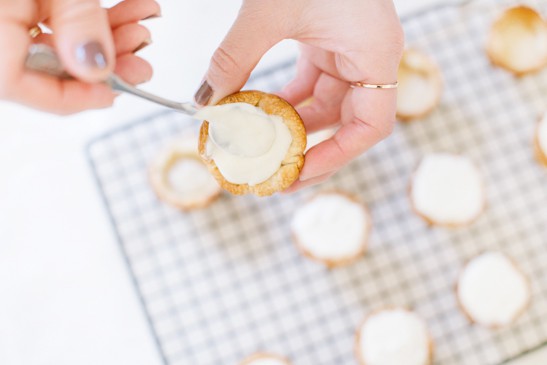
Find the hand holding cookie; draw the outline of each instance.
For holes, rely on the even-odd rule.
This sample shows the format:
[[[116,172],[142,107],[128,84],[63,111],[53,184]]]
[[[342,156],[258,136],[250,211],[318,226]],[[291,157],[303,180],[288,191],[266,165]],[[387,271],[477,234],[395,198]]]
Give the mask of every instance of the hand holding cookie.
[[[287,191],[292,191],[323,181],[335,173],[340,168],[390,134],[395,119],[396,101],[396,90],[392,88],[374,89],[353,85],[371,84],[382,85],[396,85],[398,67],[403,47],[403,36],[401,27],[392,3],[366,0],[344,0],[337,5],[337,11],[332,13],[332,2],[308,0],[246,0],[243,4],[238,17],[231,30],[214,54],[204,81],[195,96],[196,102],[202,105],[213,105],[225,97],[240,90],[246,82],[252,70],[267,51],[283,39],[294,39],[301,42],[301,53],[296,77],[279,95],[294,106],[313,96],[312,103],[297,109],[308,132],[339,126],[337,132],[330,138],[309,150],[305,163],[298,180]]]

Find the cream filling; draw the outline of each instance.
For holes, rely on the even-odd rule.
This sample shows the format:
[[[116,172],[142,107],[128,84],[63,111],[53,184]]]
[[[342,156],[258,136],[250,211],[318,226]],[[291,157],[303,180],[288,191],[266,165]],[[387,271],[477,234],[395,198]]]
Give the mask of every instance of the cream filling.
[[[441,153],[427,155],[422,161],[414,175],[412,183],[411,196],[414,207],[419,213],[436,223],[443,224],[463,224],[468,223],[478,216],[484,208],[485,196],[482,179],[479,171],[469,159],[463,156]]]
[[[540,123],[540,125],[538,131],[538,143],[540,148],[543,153],[543,154],[547,156],[547,113],[546,113]]]
[[[280,168],[292,142],[292,136],[289,129],[280,116],[269,115],[259,108],[245,103],[234,103],[211,107],[206,107],[199,111],[195,117],[213,121],[211,125],[215,130],[215,138],[209,137],[206,144],[206,155],[213,160],[221,173],[228,182],[235,184],[247,184],[251,186],[259,184],[269,179]]]
[[[429,337],[425,324],[419,317],[412,313],[401,309],[385,310],[373,315],[365,321],[361,329],[359,346],[363,362],[368,365],[425,365],[429,363],[430,349]]]
[[[458,295],[461,305],[470,317],[481,324],[495,326],[510,324],[525,307],[529,299],[530,294],[527,279],[506,256],[498,252],[487,252],[475,258],[469,262],[459,279],[458,288]]]
[[[300,246],[316,258],[323,259],[342,259],[359,253],[365,244],[368,231],[368,216],[361,205],[339,194],[321,194],[300,208],[296,213],[292,222],[292,229]]]
[[[203,201],[214,195],[218,192],[219,186],[209,172],[206,167],[202,162],[190,157],[183,156],[174,163],[167,172],[166,177],[167,183],[172,191],[182,203],[191,203],[197,201]]]

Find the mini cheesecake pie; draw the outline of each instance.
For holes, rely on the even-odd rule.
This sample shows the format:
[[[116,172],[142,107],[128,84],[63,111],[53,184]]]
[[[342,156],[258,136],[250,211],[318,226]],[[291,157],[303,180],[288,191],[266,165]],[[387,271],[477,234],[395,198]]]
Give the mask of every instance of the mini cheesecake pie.
[[[547,166],[547,112],[540,120],[537,127],[536,132],[534,143],[537,158],[543,165]]]
[[[471,160],[464,156],[446,153],[434,153],[424,157],[415,171],[411,180],[409,194],[413,210],[429,224],[450,227],[458,227],[468,225],[475,221],[484,210],[486,205],[486,196],[481,173]]]
[[[510,258],[500,252],[486,252],[469,261],[459,277],[456,291],[459,304],[462,310],[471,322],[492,328],[504,327],[513,323],[525,310],[530,303],[531,295],[531,289],[529,280]]]
[[[206,207],[220,195],[221,189],[210,173],[197,152],[197,144],[198,138],[196,134],[188,134],[169,144],[153,161],[150,167],[149,176],[152,187],[159,198],[169,204],[184,211]]]
[[[355,198],[347,194],[338,192],[325,192],[317,195],[303,205],[296,211],[291,224],[292,236],[297,247],[306,257],[319,262],[330,268],[349,264],[361,257],[365,253],[371,228],[371,219],[366,207]]]
[[[509,71],[518,76],[537,71],[543,68],[547,63],[547,22],[534,9],[524,6],[517,6],[506,10],[496,19],[492,26],[486,45],[486,52],[492,63]]]
[[[261,353],[256,353],[245,360],[239,365],[291,365],[291,363],[286,359],[282,357],[276,355]]]
[[[398,73],[397,118],[402,121],[408,121],[424,117],[428,114],[440,103],[443,87],[443,81],[441,72],[437,64],[427,55],[419,51],[412,49],[407,49],[404,53],[399,68]]]
[[[240,195],[251,193],[260,196],[266,196],[286,189],[298,178],[304,163],[304,152],[306,148],[306,132],[301,118],[291,105],[277,96],[257,91],[242,91],[224,98],[216,106],[203,108],[196,116],[204,120],[200,130],[199,153],[213,176],[223,188],[233,194]]]
[[[355,347],[357,359],[360,365],[428,365],[432,363],[433,357],[433,342],[424,321],[416,314],[407,309],[384,309],[373,313],[366,318],[357,331]]]

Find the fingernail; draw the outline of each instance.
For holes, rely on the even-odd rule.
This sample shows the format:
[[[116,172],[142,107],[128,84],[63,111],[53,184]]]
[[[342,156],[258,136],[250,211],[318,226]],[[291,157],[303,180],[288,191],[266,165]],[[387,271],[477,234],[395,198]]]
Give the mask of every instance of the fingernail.
[[[159,18],[163,17],[162,16],[161,10],[156,13],[149,16],[141,20],[149,20]]]
[[[139,52],[140,51],[148,46],[153,43],[152,39],[145,39],[140,45],[134,49],[133,53]]]
[[[203,81],[203,82],[198,90],[194,96],[195,102],[200,105],[207,105],[211,98],[213,94],[213,91],[207,80]]]
[[[105,54],[103,46],[99,42],[93,41],[80,46],[76,50],[76,58],[79,63],[84,66],[92,69],[103,70],[107,68],[107,63]]]

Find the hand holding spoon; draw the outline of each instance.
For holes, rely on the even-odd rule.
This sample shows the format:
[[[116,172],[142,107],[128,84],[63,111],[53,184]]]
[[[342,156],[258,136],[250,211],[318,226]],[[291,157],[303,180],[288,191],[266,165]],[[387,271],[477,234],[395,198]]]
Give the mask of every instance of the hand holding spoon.
[[[249,140],[248,131],[243,128],[234,128],[229,131],[230,123],[223,123],[219,121],[223,118],[218,118],[218,113],[214,112],[214,107],[208,112],[207,108],[203,108],[199,110],[199,118],[195,115],[198,111],[195,105],[189,102],[177,102],[146,92],[127,83],[115,74],[111,74],[105,81],[114,91],[127,93],[185,114],[193,118],[201,120],[214,116],[213,120],[208,120],[210,123],[209,135],[213,142],[222,149],[234,155],[245,157],[257,157],[266,153],[272,147],[275,137],[275,130],[273,126],[268,123],[261,122],[260,128],[264,132],[257,136],[261,141],[254,141],[253,145],[258,146],[258,148],[242,148],[241,141]],[[71,78],[64,68],[57,54],[51,47],[41,44],[36,44],[31,46],[25,64],[27,69],[48,74],[55,77],[62,78]],[[228,130],[232,137],[228,138],[224,136]],[[239,141],[239,143],[232,143],[232,140]],[[224,124],[217,128],[219,124]],[[239,111],[240,115],[243,111]]]

